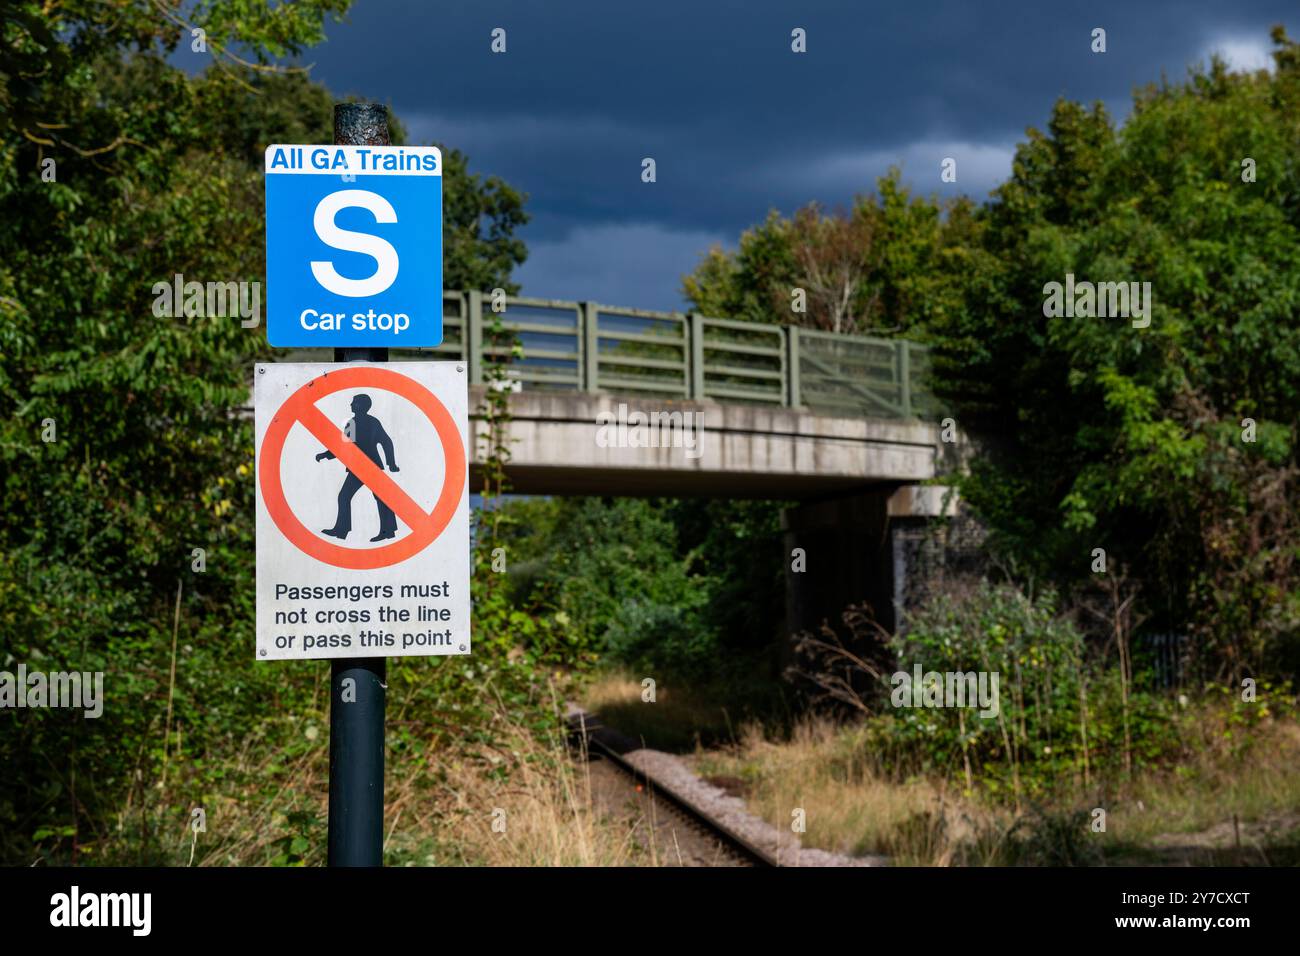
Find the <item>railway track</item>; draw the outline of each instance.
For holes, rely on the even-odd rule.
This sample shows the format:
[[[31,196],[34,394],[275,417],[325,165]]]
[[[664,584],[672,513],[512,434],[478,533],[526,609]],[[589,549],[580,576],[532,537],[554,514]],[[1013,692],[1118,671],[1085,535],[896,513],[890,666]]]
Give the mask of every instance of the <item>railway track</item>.
[[[602,759],[622,774],[635,780],[658,805],[665,808],[686,827],[713,842],[738,865],[756,867],[775,867],[780,865],[775,858],[680,796],[645,770],[629,762],[624,756],[628,749],[626,738],[607,728],[593,714],[573,708],[568,717],[571,742],[590,757]]]

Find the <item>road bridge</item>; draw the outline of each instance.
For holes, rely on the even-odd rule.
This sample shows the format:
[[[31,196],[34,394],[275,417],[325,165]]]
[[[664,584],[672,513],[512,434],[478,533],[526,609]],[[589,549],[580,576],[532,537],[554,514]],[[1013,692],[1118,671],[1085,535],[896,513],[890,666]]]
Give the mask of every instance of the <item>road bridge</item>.
[[[886,624],[892,623],[906,573],[903,543],[919,522],[953,510],[953,500],[930,482],[944,471],[940,408],[925,387],[929,350],[909,340],[836,334],[791,326],[605,305],[447,290],[444,294],[445,341],[436,349],[391,350],[391,361],[438,359],[465,362],[471,383],[471,484],[481,488],[485,400],[491,388],[507,390],[511,458],[506,468],[512,491],[523,494],[565,495],[754,497],[793,502],[784,515],[786,544],[808,552],[809,572],[788,575],[788,623],[792,630],[813,626],[851,602],[868,599]],[[300,352],[289,360],[316,358]]]

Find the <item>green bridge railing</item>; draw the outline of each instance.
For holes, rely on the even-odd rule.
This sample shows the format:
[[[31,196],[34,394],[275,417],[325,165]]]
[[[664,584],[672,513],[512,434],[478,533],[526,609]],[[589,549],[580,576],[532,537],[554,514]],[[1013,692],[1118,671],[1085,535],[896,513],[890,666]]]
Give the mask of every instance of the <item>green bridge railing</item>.
[[[501,314],[502,327],[519,338],[524,358],[512,359],[509,342],[492,340],[491,297],[479,292],[444,291],[444,344],[428,352],[468,362],[471,383],[481,384],[484,357],[508,362],[510,376],[519,380],[523,388],[604,391],[683,399],[705,398],[804,408],[830,414],[908,419],[933,416],[938,407],[923,385],[928,369],[928,349],[911,341],[836,334],[800,328],[572,301],[506,296]]]

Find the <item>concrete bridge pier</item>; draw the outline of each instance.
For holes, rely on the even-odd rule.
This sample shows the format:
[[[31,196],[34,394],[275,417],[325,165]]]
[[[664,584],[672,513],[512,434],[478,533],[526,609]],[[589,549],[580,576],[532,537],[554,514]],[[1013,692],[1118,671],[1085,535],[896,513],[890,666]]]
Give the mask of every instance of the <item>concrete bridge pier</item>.
[[[781,513],[786,555],[786,623],[790,635],[806,630],[816,632],[824,620],[839,629],[841,611],[849,604],[868,602],[885,628],[893,630],[893,572],[889,542],[888,501],[892,488],[825,500],[802,503]],[[797,570],[795,548],[803,550],[804,570]]]
[[[786,560],[786,624],[790,635],[806,630],[815,632],[825,620],[847,637],[841,625],[841,615],[846,605],[868,603],[874,611],[876,620],[889,632],[895,631],[908,589],[910,543],[923,534],[927,524],[935,518],[956,514],[956,497],[944,486],[907,484],[877,487],[849,495],[807,502],[785,510],[782,515]],[[797,548],[803,549],[806,563],[804,572],[793,571],[793,551]]]

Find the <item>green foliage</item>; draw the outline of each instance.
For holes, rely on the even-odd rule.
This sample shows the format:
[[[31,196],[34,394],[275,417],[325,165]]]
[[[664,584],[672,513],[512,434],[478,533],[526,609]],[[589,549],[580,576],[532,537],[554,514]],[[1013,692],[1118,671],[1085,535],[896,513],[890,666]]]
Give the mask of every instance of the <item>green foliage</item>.
[[[785,575],[780,517],[784,502],[704,499],[683,499],[672,502],[668,512],[677,533],[679,552],[686,556],[695,575],[706,575],[710,595],[702,610],[703,626],[717,634],[726,659],[736,652],[751,654],[785,639]],[[744,665],[753,673],[754,662],[747,660]]]
[[[479,435],[483,478],[481,507],[477,510],[473,540],[473,569],[472,592],[475,621],[475,653],[482,649],[489,665],[506,665],[506,673],[516,679],[507,681],[507,688],[517,690],[531,687],[532,664],[581,663],[581,650],[568,645],[554,618],[515,600],[509,586],[508,561],[518,517],[505,506],[509,483],[505,467],[511,459],[510,443],[509,358],[517,361],[522,355],[522,346],[515,335],[507,330],[501,314],[489,312],[485,340],[509,352],[508,360],[484,362],[484,379],[487,386],[479,411],[484,426]]]
[[[930,323],[938,388],[963,429],[979,439],[982,458],[963,485],[963,495],[991,522],[1000,545],[1028,570],[1068,583],[1081,577],[1092,549],[1100,546],[1140,572],[1152,612],[1166,625],[1191,620],[1206,673],[1291,672],[1284,657],[1300,638],[1295,560],[1300,551],[1297,499],[1296,423],[1300,418],[1300,326],[1294,321],[1300,296],[1300,218],[1293,117],[1300,84],[1292,43],[1278,30],[1278,72],[1231,75],[1220,61],[1186,81],[1138,91],[1133,117],[1117,131],[1103,108],[1059,101],[1045,133],[1033,130],[1017,151],[1012,174],[983,215],[982,254],[966,277],[965,305]],[[1150,282],[1154,304],[1149,328],[1134,328],[1127,318],[1045,317],[1045,283],[1064,282],[1067,272],[1078,280]],[[1243,182],[1243,158],[1257,161],[1258,181]],[[1242,441],[1245,418],[1257,422],[1258,441]]]
[[[978,231],[973,205],[965,198],[946,203],[912,196],[895,169],[877,182],[877,195],[857,197],[850,210],[827,213],[814,204],[799,210],[789,220],[772,210],[764,222],[744,232],[734,253],[715,248],[706,253],[694,272],[683,279],[684,295],[703,314],[756,321],[797,324],[831,331],[866,333],[915,332],[960,303],[961,291],[956,272],[968,257],[967,248]],[[792,312],[792,290],[802,288],[807,296],[807,313]]]
[[[1094,837],[1091,828],[1092,818],[1089,808],[1057,809],[1035,806],[1029,814],[1016,820],[1008,835],[1008,856],[1018,865],[1064,867],[1097,866],[1104,863],[1102,847]]]
[[[1051,591],[1031,598],[1014,586],[983,581],[971,589],[938,595],[910,616],[907,633],[890,641],[900,671],[998,673],[998,715],[980,718],[977,707],[896,707],[883,703],[891,690],[884,688],[877,715],[868,724],[872,748],[900,773],[924,770],[967,781],[989,794],[1015,800],[1109,789],[1134,771],[1177,765],[1203,731],[1196,723],[1212,711],[1221,730],[1219,745],[1240,756],[1261,725],[1294,710],[1283,689],[1262,682],[1256,701],[1243,701],[1239,688],[1214,683],[1195,693],[1195,711],[1187,694],[1172,698],[1140,666],[1125,695],[1118,668],[1096,648],[1088,646],[1069,616],[1060,613]]]
[[[444,166],[443,227],[443,254],[444,288],[487,290],[500,287],[508,294],[518,294],[521,287],[510,279],[511,270],[525,261],[526,249],[523,241],[513,233],[530,219],[524,208],[527,197],[496,176],[483,177],[469,171],[467,157],[459,150],[442,146]]]
[[[573,499],[546,503],[554,514],[532,542],[520,548],[523,571],[536,598],[556,608],[581,645],[630,665],[678,665],[687,671],[701,666],[712,641],[700,625],[700,611],[707,597],[702,581],[693,577],[677,551],[676,529],[664,509],[641,499]]]
[[[4,39],[0,46],[0,135],[6,143],[20,140],[45,147],[49,156],[77,157],[102,170],[112,163],[117,146],[128,144],[141,148],[152,141],[139,136],[147,130],[155,132],[183,121],[167,94],[184,81],[179,72],[163,66],[166,57],[192,47],[195,29],[201,31],[208,52],[193,55],[211,60],[216,70],[234,70],[249,62],[232,51],[236,50],[259,66],[279,57],[294,55],[324,39],[325,21],[342,19],[352,0],[303,0],[290,4],[264,5],[238,0],[212,0],[190,7],[187,20],[169,7],[145,0],[69,0],[56,5],[20,0],[0,10]],[[125,55],[148,60],[171,81],[153,91],[158,97],[157,107],[140,109],[102,95]]]
[[[907,633],[891,642],[901,671],[973,673],[998,674],[998,703],[996,716],[980,717],[978,707],[898,708],[891,710],[889,735],[909,749],[919,749],[927,763],[947,772],[970,764],[973,772],[991,776],[993,784],[1011,783],[1010,773],[1023,774],[1027,764],[1041,769],[1043,780],[1051,780],[1082,766],[1080,704],[1087,678],[1083,665],[1083,638],[1071,623],[1057,616],[1054,596],[1049,593],[1032,600],[1014,587],[981,582],[972,593],[938,596],[909,618]]]
[[[777,504],[771,503],[575,498],[511,502],[506,509],[513,527],[510,552],[518,557],[511,571],[515,600],[527,606],[551,608],[568,635],[570,654],[602,656],[615,664],[693,678],[745,670],[751,673],[779,638],[783,605]],[[771,675],[773,668],[764,664],[758,669]]]
[[[10,4],[0,19],[0,335],[0,488],[8,505],[0,519],[0,666],[105,672],[106,711],[97,721],[64,711],[4,711],[0,716],[0,759],[8,769],[0,797],[0,860],[185,862],[190,843],[174,844],[190,807],[239,787],[270,800],[287,779],[321,758],[320,743],[303,738],[303,720],[321,721],[319,663],[253,664],[253,435],[250,421],[231,410],[247,406],[253,361],[270,357],[262,327],[244,328],[238,318],[154,316],[154,285],[181,273],[192,280],[261,282],[264,272],[262,150],[272,141],[331,142],[333,97],[303,73],[250,69],[225,50],[256,62],[302,49],[320,38],[323,21],[347,9],[344,0],[262,5],[217,0],[191,9],[213,55],[207,72],[192,78],[168,59],[191,34],[156,4],[123,0],[113,3]],[[523,220],[522,197],[503,183],[470,175],[464,156],[447,149],[448,284],[505,284],[524,251],[511,232]],[[426,708],[481,698],[497,676],[463,663],[394,666],[390,676]],[[468,717],[454,733],[426,735],[425,746],[470,738],[481,730]],[[174,689],[170,647],[180,587]],[[192,548],[206,550],[206,571],[191,571]],[[502,677],[493,693],[514,694],[522,684]],[[44,159],[56,160],[54,181],[43,180]],[[48,419],[58,441],[42,441]],[[295,862],[291,838],[281,861]]]

